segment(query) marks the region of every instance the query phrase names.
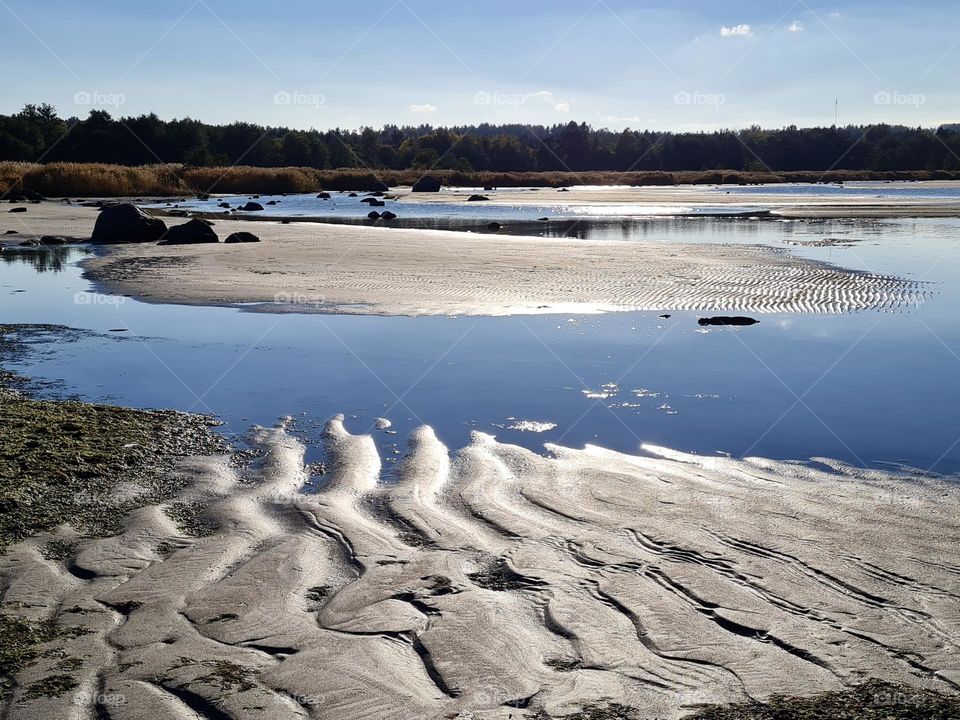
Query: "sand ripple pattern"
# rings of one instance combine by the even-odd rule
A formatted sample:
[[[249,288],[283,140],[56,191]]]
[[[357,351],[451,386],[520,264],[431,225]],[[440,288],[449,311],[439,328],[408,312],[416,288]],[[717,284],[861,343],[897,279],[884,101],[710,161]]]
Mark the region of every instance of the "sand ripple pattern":
[[[336,417],[325,430],[329,467],[323,490],[305,495],[304,448],[281,429],[257,431],[254,441],[263,454],[254,467],[240,472],[225,459],[202,459],[184,468],[194,481],[181,501],[200,507],[214,527],[205,537],[185,536],[157,506],[139,511],[121,537],[85,541],[65,564],[44,559],[38,549],[49,537],[21,544],[0,561],[3,609],[86,631],[60,645],[69,658],[78,658],[80,687],[57,698],[24,700],[22,687],[55,673],[60,657],[45,658],[21,674],[3,718],[91,718],[163,720],[257,718],[501,718],[567,714],[586,704],[613,701],[639,708],[643,717],[679,718],[696,704],[839,688],[872,676],[941,689],[960,689],[960,519],[957,515],[958,486],[935,477],[858,470],[826,460],[799,463],[695,457],[651,446],[638,458],[593,447],[578,451],[549,445],[549,458],[477,433],[470,445],[452,454],[426,426],[414,432],[394,483],[381,482],[381,461],[371,437],[350,435]]]
[[[837,313],[866,310],[911,308],[923,300],[927,287],[920,283],[799,258],[786,251],[763,246],[604,242],[489,236],[460,233],[329,226],[278,230],[263,222],[263,243],[249,246],[137,247],[111,249],[111,255],[88,262],[89,275],[109,290],[166,302],[229,304],[259,304],[259,310],[333,313],[425,315],[442,314],[484,315],[645,310],[771,313]],[[242,223],[221,222],[225,231]]]

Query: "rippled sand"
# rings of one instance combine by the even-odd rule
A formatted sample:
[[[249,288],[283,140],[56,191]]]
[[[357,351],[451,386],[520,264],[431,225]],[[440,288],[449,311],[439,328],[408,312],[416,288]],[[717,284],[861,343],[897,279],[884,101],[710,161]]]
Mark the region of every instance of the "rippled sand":
[[[37,553],[45,538],[25,543],[0,560],[0,584],[7,609],[87,631],[60,645],[68,657],[79,658],[81,687],[56,698],[22,702],[19,693],[6,711],[9,718],[94,717],[96,702],[111,720],[211,718],[389,718],[519,718],[517,706],[557,716],[608,699],[638,708],[642,717],[678,718],[698,703],[744,700],[778,692],[811,694],[877,677],[940,689],[960,688],[960,519],[956,516],[959,488],[934,477],[856,470],[824,459],[810,464],[697,457],[652,447],[640,458],[595,448],[572,450],[549,445],[550,459],[477,433],[471,444],[451,456],[428,427],[415,431],[394,483],[381,483],[381,462],[371,437],[349,435],[338,417],[327,428],[328,471],[322,491],[304,495],[303,447],[281,430],[259,430],[253,440],[263,457],[254,470],[239,472],[225,459],[199,459],[186,468],[194,481],[183,498],[213,525],[206,537],[185,537],[159,507],[142,509],[121,537],[83,542],[68,568]],[[16,678],[23,686],[54,672],[59,657],[48,657]]]
[[[915,305],[923,295],[918,284],[892,277],[858,272],[795,257],[787,252],[759,246],[598,242],[306,224],[284,226],[258,222],[255,229],[265,241],[256,245],[159,247],[153,245],[121,247],[85,265],[91,277],[107,290],[152,301],[194,304],[257,305],[259,310],[394,315],[482,315],[649,310],[833,313],[874,308],[894,308]],[[244,223],[221,222],[216,229],[223,235]]]
[[[485,315],[642,310],[827,313],[910,306],[922,300],[923,287],[908,280],[850,270],[797,257],[784,250],[761,246],[594,241],[304,223],[248,222],[225,219],[214,224],[221,239],[236,231],[255,231],[264,241],[257,244],[173,246],[142,244],[109,247],[103,256],[85,262],[86,272],[106,290],[151,301],[190,304],[243,305],[258,310],[395,315]],[[12,219],[22,236],[58,235],[88,239],[96,218],[96,210],[45,202]]]

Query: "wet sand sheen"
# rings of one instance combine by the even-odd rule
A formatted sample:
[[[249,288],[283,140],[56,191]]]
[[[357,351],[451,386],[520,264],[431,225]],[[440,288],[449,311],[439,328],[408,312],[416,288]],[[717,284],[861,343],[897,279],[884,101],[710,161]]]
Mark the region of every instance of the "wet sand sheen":
[[[452,456],[427,426],[414,432],[394,484],[381,483],[381,463],[371,437],[349,435],[338,416],[327,427],[328,472],[323,490],[304,495],[303,447],[281,429],[256,432],[261,464],[242,474],[225,459],[197,459],[186,470],[194,480],[180,501],[198,509],[210,530],[186,537],[159,507],[147,507],[133,517],[124,536],[82,543],[68,570],[37,553],[43,538],[23,544],[0,561],[4,601],[32,619],[48,617],[90,631],[63,644],[69,655],[83,658],[81,688],[57,698],[10,705],[10,718],[59,718],[95,693],[127,700],[110,709],[110,718],[248,717],[252,706],[265,718],[444,718],[466,710],[482,718],[507,718],[520,705],[558,715],[610,698],[655,717],[678,718],[698,703],[762,698],[776,692],[811,694],[876,677],[941,689],[960,689],[960,522],[955,515],[958,487],[933,477],[853,469],[824,459],[812,464],[696,457],[650,446],[641,458],[590,447],[579,451],[549,445],[550,459],[481,434]],[[21,674],[22,686],[49,673],[53,658]]]

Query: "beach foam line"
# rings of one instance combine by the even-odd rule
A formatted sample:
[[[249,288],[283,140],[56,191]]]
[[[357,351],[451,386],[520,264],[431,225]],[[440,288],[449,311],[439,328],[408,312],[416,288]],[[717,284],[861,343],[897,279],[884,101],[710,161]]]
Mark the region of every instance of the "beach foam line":
[[[322,488],[307,493],[303,446],[281,429],[257,430],[251,439],[259,459],[245,470],[223,458],[196,458],[182,468],[192,481],[180,501],[195,508],[210,530],[185,535],[159,506],[135,512],[121,537],[80,541],[74,555],[62,564],[42,557],[45,536],[22,543],[0,559],[0,582],[5,612],[78,629],[58,646],[77,662],[70,674],[79,685],[55,697],[27,699],[24,688],[57,672],[58,657],[44,657],[19,674],[7,718],[60,718],[94,714],[99,704],[114,718],[248,718],[251,706],[264,718],[447,718],[462,713],[501,719],[521,706],[556,716],[612,700],[654,717],[679,718],[697,704],[839,689],[872,677],[938,689],[960,689],[960,522],[955,511],[960,485],[925,472],[865,470],[822,459],[807,463],[697,456],[648,445],[636,456],[590,446],[580,450],[548,445],[548,458],[477,432],[468,446],[451,454],[428,426],[414,430],[393,482],[380,480],[381,461],[371,437],[351,435],[338,415],[323,433],[329,468]]]

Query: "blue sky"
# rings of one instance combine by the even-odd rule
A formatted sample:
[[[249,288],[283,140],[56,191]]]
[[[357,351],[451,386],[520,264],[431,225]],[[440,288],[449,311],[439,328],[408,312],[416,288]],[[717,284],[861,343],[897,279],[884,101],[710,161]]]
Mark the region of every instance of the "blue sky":
[[[212,122],[247,121],[304,128],[380,126],[385,123],[450,125],[483,122],[588,122],[596,126],[683,130],[728,127],[832,124],[837,98],[841,123],[887,122],[929,126],[960,121],[960,86],[955,79],[960,57],[960,3],[943,1],[915,3],[872,1],[663,2],[615,0],[489,0],[467,3],[449,0],[281,1],[173,0],[162,2],[0,0],[0,36],[9,72],[0,89],[0,112],[14,112],[27,102],[52,102],[63,115],[85,116],[92,106],[127,115],[154,111],[164,118],[189,116]]]

